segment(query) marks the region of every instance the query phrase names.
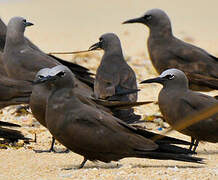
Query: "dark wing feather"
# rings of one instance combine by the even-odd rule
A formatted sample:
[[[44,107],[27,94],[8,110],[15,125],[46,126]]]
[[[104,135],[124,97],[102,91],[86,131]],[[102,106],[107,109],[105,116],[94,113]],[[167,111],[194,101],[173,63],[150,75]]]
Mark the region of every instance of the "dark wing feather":
[[[93,73],[89,72],[89,69],[86,68],[80,65],[67,61],[53,55],[49,54],[47,55],[51,57],[63,65],[66,66],[75,74],[76,78],[88,85],[89,87],[94,88],[94,78],[92,77]]]

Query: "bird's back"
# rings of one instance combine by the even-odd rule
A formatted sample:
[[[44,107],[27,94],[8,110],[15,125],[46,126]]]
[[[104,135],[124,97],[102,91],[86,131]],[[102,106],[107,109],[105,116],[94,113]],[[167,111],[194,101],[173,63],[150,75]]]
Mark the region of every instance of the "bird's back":
[[[164,39],[160,37],[159,38],[149,37],[148,42],[148,49],[152,63],[159,74],[168,69],[172,68],[176,68],[182,70],[186,74],[189,79],[190,83],[190,88],[194,90],[201,90],[205,91],[213,89],[218,89],[218,62],[217,58],[211,55],[204,50],[195,46],[180,40],[172,36]]]
[[[123,56],[114,54],[105,54],[102,59],[101,63],[97,70],[95,84],[95,95],[100,98],[115,95],[115,91],[113,94],[109,92],[109,88],[111,87],[119,89],[119,87],[129,89],[137,89],[136,78],[134,71],[132,69],[126,62],[123,58]],[[137,93],[132,94],[126,95],[127,98],[124,97],[123,99],[118,99],[116,100],[124,101],[128,101],[135,102],[137,99]]]
[[[196,113],[217,103],[218,103],[218,102],[215,98],[196,92],[189,90],[182,92],[173,92],[169,90],[164,89],[160,91],[159,98],[159,106],[162,113],[167,122],[173,127],[177,124],[184,118],[192,114]],[[217,142],[218,140],[218,114],[215,114],[209,118],[201,121],[195,124],[180,131],[181,132],[194,138],[200,140],[212,142]]]
[[[64,94],[64,91],[59,90],[61,91],[57,92],[50,97],[49,105],[50,105],[46,115],[47,119],[48,127],[51,133],[53,133],[54,137],[67,147],[73,151],[84,156],[90,160],[99,160],[105,162],[109,162],[113,160],[118,160],[125,157],[131,157],[129,156],[137,157],[137,151],[134,149],[139,149],[143,151],[155,150],[158,146],[150,140],[143,137],[134,133],[128,125],[117,119],[111,115],[92,106],[87,105],[80,102],[77,98],[73,97],[69,98],[68,93]]]

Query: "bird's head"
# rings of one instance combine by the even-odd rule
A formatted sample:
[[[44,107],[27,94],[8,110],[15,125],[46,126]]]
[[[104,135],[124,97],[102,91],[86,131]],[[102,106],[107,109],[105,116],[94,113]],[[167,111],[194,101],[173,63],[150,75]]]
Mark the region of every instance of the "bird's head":
[[[45,68],[40,70],[36,75],[34,82],[34,84],[39,84],[46,83],[46,85],[59,88],[68,87],[74,87],[74,78],[75,78],[73,73],[67,67],[62,65],[59,65],[52,68]]]
[[[160,32],[162,29],[169,28],[171,29],[171,25],[170,20],[168,16],[163,10],[159,9],[150,9],[152,10],[148,10],[143,16],[136,18],[128,20],[123,22],[123,24],[135,23],[139,23],[143,24],[147,26],[152,30],[153,29],[159,29]]]
[[[21,17],[14,17],[12,18],[11,18],[8,24],[8,29],[11,30],[19,32],[24,32],[26,27],[31,26],[34,24],[30,22],[27,22],[25,18]]]
[[[99,42],[96,43],[92,45],[89,49],[89,50],[93,50],[102,49],[105,51],[116,49],[121,49],[121,44],[119,39],[117,35],[113,33],[105,33],[107,34],[103,34],[99,39]]]
[[[139,83],[142,83],[140,84],[147,83],[159,83],[163,85],[164,87],[171,88],[179,87],[181,89],[188,88],[188,80],[185,74],[181,70],[177,69],[169,69],[162,72],[160,76],[155,78],[145,80]]]

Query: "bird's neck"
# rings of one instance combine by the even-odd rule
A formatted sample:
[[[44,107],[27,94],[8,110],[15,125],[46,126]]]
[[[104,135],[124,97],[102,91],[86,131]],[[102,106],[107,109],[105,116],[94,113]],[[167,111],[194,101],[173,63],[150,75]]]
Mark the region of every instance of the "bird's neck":
[[[116,45],[111,46],[113,45],[108,46],[105,50],[104,53],[107,54],[112,54],[123,55],[122,49],[120,44],[114,44]]]
[[[22,45],[25,43],[24,33],[22,32],[18,32],[14,30],[9,30],[11,31],[7,31],[6,40],[5,48],[7,49],[10,44],[10,48],[9,46],[10,50],[12,45],[13,48],[13,46]]]
[[[53,103],[57,103],[61,105],[61,102],[65,101],[65,102],[69,101],[76,104],[79,104],[79,100],[78,99],[75,95],[74,89],[73,87],[65,88],[60,88],[62,89],[58,88],[52,87],[52,93],[50,95],[49,99],[53,101]],[[62,105],[64,105],[63,103]]]
[[[171,83],[173,84],[168,84],[163,86],[162,90],[169,93],[169,95],[170,93],[172,97],[173,93],[175,95],[181,92],[184,92],[189,91],[188,85],[181,84],[183,85],[179,84],[175,84]]]
[[[152,27],[150,30],[149,38],[156,39],[171,39],[173,36],[172,28],[170,27],[165,27],[161,29],[161,28]]]
[[[104,51],[104,55],[103,56],[104,58],[102,59],[108,59],[110,62],[112,59],[108,57],[115,57],[113,56],[121,57],[117,59],[123,60],[124,58],[123,53],[121,48],[111,48],[108,50]]]

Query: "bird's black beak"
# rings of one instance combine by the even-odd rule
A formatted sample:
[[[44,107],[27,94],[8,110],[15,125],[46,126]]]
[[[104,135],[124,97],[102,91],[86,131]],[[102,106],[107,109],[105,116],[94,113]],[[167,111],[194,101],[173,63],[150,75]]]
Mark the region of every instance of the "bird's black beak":
[[[100,49],[102,49],[102,42],[100,41],[94,44],[90,47],[89,46],[89,51]]]
[[[128,20],[123,22],[122,24],[136,23],[144,23],[144,18],[142,17],[138,17],[140,18],[136,18]]]
[[[33,23],[29,22],[25,22],[25,27],[31,26],[34,25]]]
[[[43,77],[34,81],[33,80],[33,85],[41,84],[46,82],[55,80],[56,78],[56,76],[45,76],[47,77]]]
[[[140,83],[140,84],[149,83],[158,83],[162,84],[165,80],[165,79],[161,77],[157,77],[157,78],[148,79],[141,82]]]

